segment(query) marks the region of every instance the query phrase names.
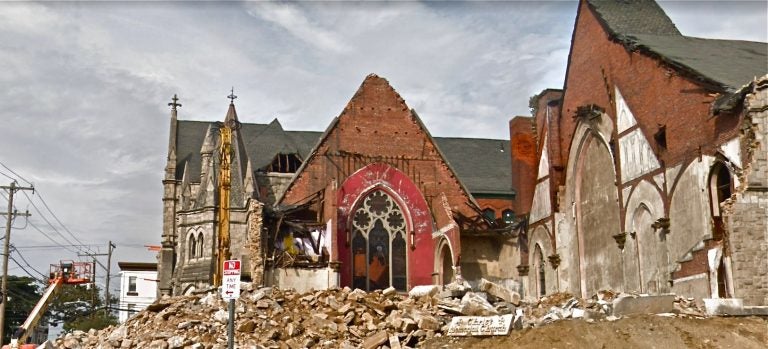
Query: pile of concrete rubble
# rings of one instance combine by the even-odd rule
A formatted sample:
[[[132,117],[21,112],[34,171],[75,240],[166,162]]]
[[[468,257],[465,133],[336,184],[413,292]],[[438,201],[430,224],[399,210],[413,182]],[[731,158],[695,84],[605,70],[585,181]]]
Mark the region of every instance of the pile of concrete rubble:
[[[528,302],[521,301],[519,294],[500,284],[482,280],[474,291],[465,283],[442,286],[417,286],[407,295],[400,294],[391,288],[382,291],[368,292],[346,288],[301,293],[273,288],[254,288],[243,282],[241,297],[236,301],[235,342],[237,347],[250,348],[412,348],[431,338],[446,335],[452,318],[456,316],[486,316],[514,314],[513,329],[533,327],[564,319],[583,319],[587,321],[611,321],[631,313],[663,313],[672,316],[705,316],[690,299],[671,296],[644,297],[603,292],[589,299],[583,300],[561,293]],[[57,348],[226,348],[227,303],[212,289],[207,293],[161,299],[119,326],[88,332],[76,331],[59,337],[53,345]]]

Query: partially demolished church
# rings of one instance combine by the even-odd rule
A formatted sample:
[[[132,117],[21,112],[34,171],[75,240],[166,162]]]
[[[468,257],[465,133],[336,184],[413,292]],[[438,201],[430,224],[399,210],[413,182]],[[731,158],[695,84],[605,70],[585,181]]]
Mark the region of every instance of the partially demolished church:
[[[160,254],[160,292],[167,294],[180,294],[192,288],[215,283],[219,254],[244,261],[247,276],[255,282],[302,290],[346,286],[369,290],[393,287],[403,292],[416,285],[450,282],[461,265],[467,278],[492,277],[509,280],[517,270],[499,262],[512,259],[517,250],[508,240],[516,233],[514,220],[509,141],[503,140],[432,137],[418,116],[384,78],[371,74],[325,132],[285,131],[277,119],[268,124],[240,124],[233,102],[222,123],[178,120],[178,101],[171,103],[171,132],[165,179],[163,248]]]
[[[536,157],[513,151],[513,178],[517,192],[516,211],[527,215],[529,226],[521,246],[520,277],[529,296],[564,291],[587,297],[602,289],[655,294],[672,292],[698,298],[736,297],[753,304],[768,304],[768,118],[768,44],[753,42],[694,38],[683,35],[654,1],[581,0],[573,33],[564,88],[546,90],[531,100],[534,117],[513,119],[510,123],[512,144],[529,142],[536,146]]]
[[[178,294],[216,283],[222,258],[243,260],[245,276],[258,283],[303,290],[342,286],[371,290],[393,287],[401,292],[422,284],[445,284],[459,277],[471,282],[484,278],[514,284],[525,297],[563,291],[587,297],[602,289],[653,294],[672,292],[698,298],[738,297],[751,304],[768,304],[768,44],[753,42],[694,38],[683,35],[655,2],[648,0],[582,0],[579,5],[563,89],[548,89],[530,99],[533,117],[515,117],[509,122],[509,140],[433,137],[417,115],[385,79],[371,74],[324,132],[284,130],[277,119],[267,124],[240,123],[233,99],[220,122],[179,120],[177,99],[172,101],[168,154],[164,180],[162,249],[159,255],[160,294]]]

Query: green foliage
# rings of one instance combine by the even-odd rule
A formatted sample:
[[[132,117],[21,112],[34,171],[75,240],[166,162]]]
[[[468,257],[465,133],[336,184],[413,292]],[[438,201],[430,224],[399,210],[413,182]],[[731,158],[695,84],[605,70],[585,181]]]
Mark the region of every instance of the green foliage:
[[[115,316],[102,309],[103,310],[98,310],[88,315],[81,316],[76,318],[72,321],[64,323],[64,331],[70,332],[68,331],[78,330],[87,331],[91,329],[102,329],[111,325],[116,325],[118,322]]]
[[[114,315],[103,310],[104,304],[101,290],[98,286],[94,287],[89,287],[82,285],[65,285],[51,305],[49,309],[49,314],[51,314],[51,320],[63,322],[65,331],[78,330],[100,329],[117,323],[117,319]],[[115,297],[110,297],[112,300],[111,304],[117,304]]]
[[[2,343],[9,343],[12,334],[26,319],[42,295],[39,286],[35,279],[28,277],[22,277],[9,275],[7,281],[7,290],[8,297],[5,312],[5,319]]]

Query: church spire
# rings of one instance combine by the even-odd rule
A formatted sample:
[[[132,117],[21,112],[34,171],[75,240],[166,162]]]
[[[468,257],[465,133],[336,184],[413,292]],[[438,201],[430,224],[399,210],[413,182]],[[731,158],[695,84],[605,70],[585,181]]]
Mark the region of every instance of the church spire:
[[[171,115],[169,136],[169,140],[167,161],[165,179],[171,180],[175,179],[176,163],[177,160],[176,155],[177,133],[177,126],[178,122],[177,117],[177,108],[182,106],[179,102],[178,104],[179,99],[175,93],[171,102],[167,105],[171,107]]]
[[[239,120],[238,120],[234,104],[234,100],[238,97],[234,93],[234,88],[232,88],[230,95],[226,97],[230,100],[229,108],[225,118],[224,125],[230,129],[235,130],[239,128],[240,124]]]

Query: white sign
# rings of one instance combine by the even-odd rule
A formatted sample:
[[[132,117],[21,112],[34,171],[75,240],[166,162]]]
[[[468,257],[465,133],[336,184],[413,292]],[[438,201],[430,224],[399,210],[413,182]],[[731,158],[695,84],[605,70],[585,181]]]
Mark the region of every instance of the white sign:
[[[497,316],[460,316],[454,317],[449,325],[447,335],[452,336],[477,336],[508,335],[514,315],[512,314]]]
[[[237,260],[225,260],[223,267],[223,276],[221,294],[223,299],[227,300],[239,298],[240,294],[241,261]]]

